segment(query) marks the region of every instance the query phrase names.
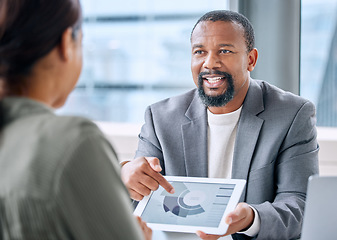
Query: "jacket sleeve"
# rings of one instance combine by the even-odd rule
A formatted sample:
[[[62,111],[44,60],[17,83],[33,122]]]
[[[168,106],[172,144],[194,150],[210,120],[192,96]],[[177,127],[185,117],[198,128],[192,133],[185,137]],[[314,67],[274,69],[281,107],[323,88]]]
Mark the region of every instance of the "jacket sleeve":
[[[315,109],[313,103],[305,102],[294,117],[286,136],[281,146],[275,165],[275,177],[274,182],[276,191],[274,202],[267,201],[261,204],[251,204],[259,213],[261,223],[261,227],[256,239],[295,239],[300,237],[303,220],[308,178],[314,174],[318,174],[318,152],[319,148],[317,142],[316,136],[317,136],[316,130]]]
[[[163,156],[162,148],[160,142],[157,137],[155,126],[155,122],[153,121],[153,117],[151,109],[151,107],[148,107],[145,112],[145,123],[142,127],[141,132],[138,137],[138,148],[135,155],[135,158],[140,157],[157,157],[160,161],[161,165],[163,169],[162,174],[165,174],[165,166]]]

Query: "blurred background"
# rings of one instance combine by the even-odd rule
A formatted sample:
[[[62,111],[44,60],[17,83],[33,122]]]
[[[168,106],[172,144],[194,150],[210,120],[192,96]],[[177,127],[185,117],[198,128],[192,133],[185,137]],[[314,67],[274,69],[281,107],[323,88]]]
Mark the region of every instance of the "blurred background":
[[[165,1],[147,0],[126,0],[122,1],[110,0],[81,0],[84,13],[83,37],[84,63],[82,74],[76,88],[70,96],[66,105],[60,112],[85,116],[95,121],[104,121],[138,123],[143,122],[143,116],[146,106],[159,100],[182,93],[194,87],[190,71],[190,35],[192,27],[200,16],[206,12],[215,9],[229,9],[228,1],[210,0],[206,1],[202,0],[169,0]]]
[[[132,159],[137,148],[139,131],[142,125],[145,108],[149,105],[162,99],[183,93],[195,87],[190,73],[190,38],[191,30],[198,18],[208,11],[219,9],[227,9],[243,13],[253,24],[256,37],[256,46],[259,51],[258,63],[251,75],[253,78],[265,80],[283,89],[302,96],[310,100],[316,105],[318,140],[320,146],[319,163],[321,175],[337,175],[337,82],[337,0],[185,0],[81,0],[84,14],[83,33],[84,66],[79,82],[63,108],[57,113],[83,116],[95,121],[115,148],[120,160]]]
[[[58,113],[84,116],[95,121],[127,123],[142,123],[144,111],[147,105],[168,97],[180,94],[194,87],[190,71],[190,34],[193,26],[199,17],[210,10],[223,9],[240,10],[240,1],[227,0],[126,0],[122,1],[112,0],[81,0],[84,14],[84,22],[83,26],[84,36],[83,44],[84,54],[84,64],[81,76],[76,88],[71,94],[65,106]],[[290,0],[300,7],[298,14],[299,22],[295,19],[286,26],[294,25],[298,29],[299,49],[294,49],[288,44],[279,43],[275,46],[275,42],[283,36],[277,37],[278,29],[274,27],[277,33],[271,34],[261,23],[257,24],[252,13],[244,14],[252,21],[255,28],[257,39],[257,46],[260,52],[259,60],[253,77],[265,80],[309,99],[316,105],[318,126],[337,127],[337,77],[336,73],[337,65],[337,0]],[[257,8],[253,12],[260,11],[264,16],[261,21],[270,22],[266,17],[275,17],[276,21],[282,22],[290,17],[285,18],[274,13],[278,11],[275,0],[271,0],[261,6],[262,0],[257,0],[245,8]],[[282,52],[286,52],[285,61],[295,60],[294,67],[300,72],[291,77],[286,76],[292,70],[288,67],[274,69],[264,63],[264,61],[275,62]],[[281,84],[289,78],[296,86],[288,88]],[[270,45],[272,49],[283,48],[279,53],[272,53],[266,49]],[[273,81],[275,75],[284,75],[280,83]],[[269,71],[273,72],[272,78],[263,74]],[[270,37],[275,35],[277,39]],[[248,3],[243,0],[244,5]]]

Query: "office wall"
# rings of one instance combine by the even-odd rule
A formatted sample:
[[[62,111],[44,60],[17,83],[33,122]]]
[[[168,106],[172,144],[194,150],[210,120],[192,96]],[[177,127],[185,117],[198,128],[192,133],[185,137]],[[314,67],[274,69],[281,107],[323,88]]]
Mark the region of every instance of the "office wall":
[[[320,147],[319,156],[320,170],[320,174],[323,175],[337,175],[337,128],[323,127],[318,127],[318,140]]]
[[[247,17],[251,22],[254,28],[256,39],[256,47],[259,52],[259,56],[257,65],[251,75],[254,78],[265,80],[287,91],[299,94],[300,64],[300,30],[301,8],[301,0],[240,0],[238,2],[238,11]]]

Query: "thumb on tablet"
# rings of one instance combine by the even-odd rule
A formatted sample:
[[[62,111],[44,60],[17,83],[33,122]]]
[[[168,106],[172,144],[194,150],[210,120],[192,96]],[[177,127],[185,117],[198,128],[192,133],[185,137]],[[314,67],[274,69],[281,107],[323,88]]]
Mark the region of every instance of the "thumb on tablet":
[[[158,172],[162,171],[162,169],[160,165],[159,159],[154,157],[146,157],[146,159],[151,167],[154,171]]]

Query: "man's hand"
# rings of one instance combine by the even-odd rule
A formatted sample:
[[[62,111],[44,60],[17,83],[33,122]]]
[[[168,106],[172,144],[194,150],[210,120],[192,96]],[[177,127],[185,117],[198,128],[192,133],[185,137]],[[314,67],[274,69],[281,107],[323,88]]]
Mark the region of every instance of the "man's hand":
[[[149,157],[140,157],[126,163],[122,166],[121,173],[122,179],[129,191],[131,198],[135,200],[140,201],[145,196],[149,195],[152,191],[157,190],[160,184],[168,193],[174,193],[174,187],[159,173],[162,169],[159,162],[159,158]]]
[[[225,235],[215,235],[207,234],[201,231],[197,231],[197,235],[202,239],[207,240],[214,240],[227,235],[233,234],[240,231],[243,231],[249,228],[252,224],[254,220],[255,215],[253,209],[246,203],[239,203],[233,212],[229,213],[226,217],[226,222],[229,226]]]

